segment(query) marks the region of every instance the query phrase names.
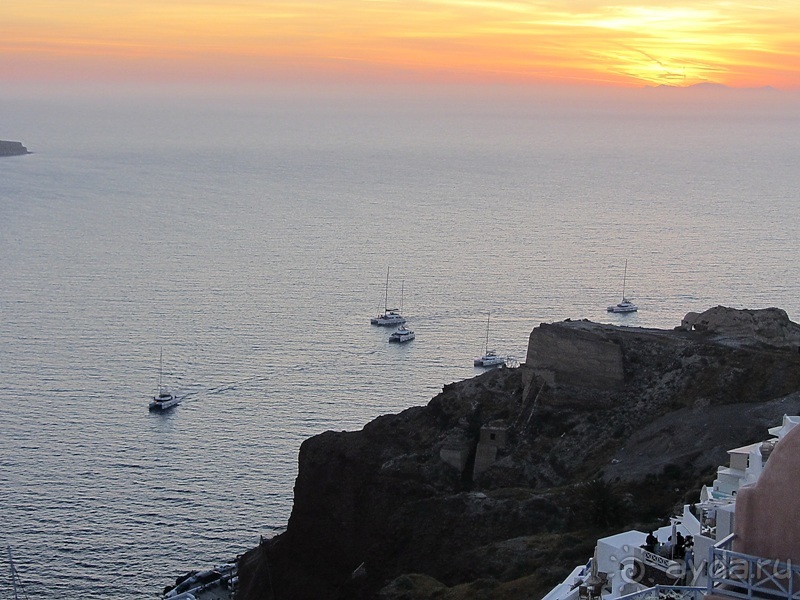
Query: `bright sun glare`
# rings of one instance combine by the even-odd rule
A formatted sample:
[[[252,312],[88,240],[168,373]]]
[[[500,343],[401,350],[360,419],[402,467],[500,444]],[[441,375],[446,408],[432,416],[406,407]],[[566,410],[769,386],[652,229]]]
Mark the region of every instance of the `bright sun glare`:
[[[24,2],[0,2],[0,79],[64,77],[180,80],[226,78],[269,80],[282,75],[304,79],[378,77],[434,80],[448,77],[476,81],[503,80],[600,83],[611,85],[721,83],[734,86],[800,87],[800,44],[796,33],[800,28],[800,4],[794,0],[773,0],[768,6],[731,0],[703,0],[678,4],[679,0],[663,0],[657,6],[626,0],[610,4],[595,0],[576,0],[568,3],[551,0],[415,0],[411,3],[392,0],[277,0],[224,3],[219,0],[116,0],[111,4],[74,0],[28,0]]]
[[[569,24],[591,32],[587,37],[593,41],[585,49],[592,54],[598,67],[604,63],[610,72],[635,80],[652,84],[686,85],[704,81],[714,81],[720,77],[722,61],[718,51],[741,37],[726,28],[727,22],[716,10],[690,8],[622,6],[605,8],[592,14],[573,16]]]

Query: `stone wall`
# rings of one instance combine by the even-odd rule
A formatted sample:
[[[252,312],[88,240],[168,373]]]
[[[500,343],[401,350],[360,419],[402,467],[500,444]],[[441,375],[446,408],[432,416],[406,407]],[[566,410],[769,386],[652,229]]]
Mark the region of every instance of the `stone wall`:
[[[533,330],[530,336],[526,362],[536,375],[551,385],[567,384],[606,390],[618,388],[624,380],[622,347],[608,338],[601,330],[586,326],[580,322],[564,322],[556,324],[542,324]]]

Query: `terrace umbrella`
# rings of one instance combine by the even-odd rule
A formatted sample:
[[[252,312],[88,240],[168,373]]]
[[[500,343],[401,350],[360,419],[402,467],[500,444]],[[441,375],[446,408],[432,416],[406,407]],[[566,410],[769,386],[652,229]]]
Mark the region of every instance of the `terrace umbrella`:
[[[670,560],[674,559],[676,540],[677,542],[677,524],[675,520],[672,520],[671,539],[670,538],[671,543],[670,548]]]
[[[600,587],[603,582],[599,575],[599,570],[597,556],[597,546],[595,549],[591,565],[590,574],[586,581],[587,588],[590,590],[590,597],[600,597]]]

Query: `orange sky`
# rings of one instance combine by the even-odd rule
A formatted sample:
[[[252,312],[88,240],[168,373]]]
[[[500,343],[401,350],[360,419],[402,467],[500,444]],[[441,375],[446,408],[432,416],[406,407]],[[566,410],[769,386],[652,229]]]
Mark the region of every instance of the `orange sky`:
[[[741,1],[665,1],[655,4],[625,0],[528,1],[510,0],[4,0],[0,1],[0,81],[150,81],[154,82],[273,81],[384,81],[533,82],[630,86],[661,84],[685,85],[707,81],[738,87],[770,86],[800,90],[800,4],[799,0]]]

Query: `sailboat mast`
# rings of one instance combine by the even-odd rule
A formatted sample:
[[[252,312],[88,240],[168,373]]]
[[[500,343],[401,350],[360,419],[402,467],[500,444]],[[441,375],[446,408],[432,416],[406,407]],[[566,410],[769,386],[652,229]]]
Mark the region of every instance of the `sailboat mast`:
[[[387,272],[385,288],[385,297],[384,308],[384,312],[388,312],[388,294],[389,272],[390,267],[387,267]]]
[[[26,599],[28,598],[14,564],[10,545],[7,548],[9,563],[11,576],[13,596],[14,600],[20,600],[19,591],[21,587],[22,597]]]
[[[403,306],[404,286],[404,281],[402,281],[401,284],[401,295],[400,312],[402,315]]]
[[[160,348],[160,357],[159,378],[159,387],[158,392],[160,396],[162,389],[162,384],[163,362],[163,348],[164,347]]]
[[[486,335],[485,346],[485,350],[488,354],[488,349],[489,329],[489,325],[490,313],[491,312],[487,313],[487,322]]]
[[[622,296],[624,302],[625,299],[625,291],[626,283],[627,263],[627,259],[626,259],[624,268],[623,285],[623,292]]]
[[[9,562],[12,585],[14,597],[15,600],[19,599],[18,598],[16,580],[15,567],[14,567],[12,555],[10,546],[7,547]]]

